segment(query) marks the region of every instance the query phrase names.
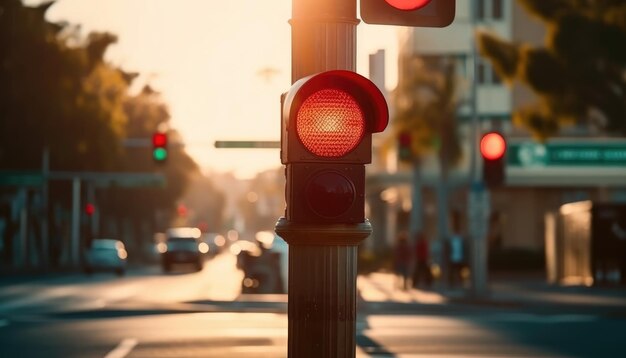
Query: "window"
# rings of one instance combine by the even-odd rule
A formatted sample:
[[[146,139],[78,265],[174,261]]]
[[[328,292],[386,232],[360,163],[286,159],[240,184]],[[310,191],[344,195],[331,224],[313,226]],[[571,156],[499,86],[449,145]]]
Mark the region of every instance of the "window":
[[[493,0],[492,5],[492,15],[494,19],[502,19],[503,17],[503,5],[502,0]]]
[[[477,1],[476,12],[476,18],[480,20],[484,19],[485,17],[485,7],[484,0],[475,0]]]

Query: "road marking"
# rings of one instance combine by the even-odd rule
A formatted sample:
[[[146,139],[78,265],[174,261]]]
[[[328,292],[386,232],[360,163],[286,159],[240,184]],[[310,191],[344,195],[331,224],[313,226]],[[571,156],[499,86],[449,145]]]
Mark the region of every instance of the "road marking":
[[[137,339],[129,338],[130,339],[125,339],[121,341],[119,345],[113,350],[107,354],[104,358],[123,358],[127,356],[138,343]]]
[[[9,325],[9,321],[5,319],[0,319],[0,327],[8,326]]]

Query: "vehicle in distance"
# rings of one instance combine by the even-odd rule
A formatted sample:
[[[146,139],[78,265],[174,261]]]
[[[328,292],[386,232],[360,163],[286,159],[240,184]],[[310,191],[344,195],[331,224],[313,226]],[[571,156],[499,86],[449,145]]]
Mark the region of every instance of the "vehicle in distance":
[[[92,240],[91,244],[85,255],[85,266],[84,268],[86,273],[91,273],[95,271],[113,271],[120,276],[124,274],[126,269],[127,252],[123,243],[119,240],[102,238]]]
[[[159,250],[161,252],[162,266],[164,272],[172,271],[172,266],[182,264],[189,265],[193,265],[197,271],[202,270],[204,262],[204,256],[209,250],[208,244],[200,240],[201,234],[199,228],[187,227],[181,227],[177,228],[167,229],[165,241]]]

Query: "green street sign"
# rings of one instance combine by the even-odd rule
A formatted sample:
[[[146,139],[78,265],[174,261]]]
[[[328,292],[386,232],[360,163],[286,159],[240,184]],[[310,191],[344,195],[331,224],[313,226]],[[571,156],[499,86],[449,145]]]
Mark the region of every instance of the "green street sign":
[[[0,186],[42,186],[44,182],[43,174],[39,172],[0,172]]]
[[[570,141],[565,141],[541,143],[529,141],[528,142],[510,143],[507,152],[507,162],[508,166],[526,167],[549,166],[581,166],[604,167],[626,167],[626,141],[621,140],[613,141],[608,140],[605,142],[580,140],[576,142]]]

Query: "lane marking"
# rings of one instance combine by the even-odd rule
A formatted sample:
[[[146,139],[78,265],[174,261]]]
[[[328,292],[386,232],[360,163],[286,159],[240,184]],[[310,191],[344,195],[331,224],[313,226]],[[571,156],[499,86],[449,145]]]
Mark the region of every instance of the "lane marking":
[[[107,354],[104,358],[123,358],[127,356],[138,343],[137,339],[132,338],[128,338],[121,341],[119,345],[113,350]]]

